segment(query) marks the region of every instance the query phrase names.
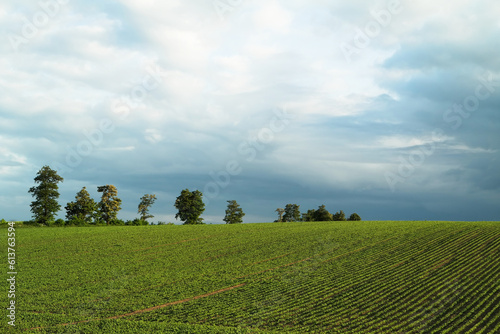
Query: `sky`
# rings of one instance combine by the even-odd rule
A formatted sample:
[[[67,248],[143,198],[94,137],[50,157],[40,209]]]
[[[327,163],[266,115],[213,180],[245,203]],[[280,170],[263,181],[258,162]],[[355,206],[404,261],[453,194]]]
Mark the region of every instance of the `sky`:
[[[98,185],[114,184],[122,201],[121,219],[136,219],[139,200],[144,194],[156,194],[158,199],[150,211],[154,220],[176,223],[174,201],[183,189],[200,190],[204,195],[206,223],[222,223],[228,200],[236,200],[246,214],[244,223],[269,222],[277,219],[276,208],[298,203],[302,212],[324,205],[331,212],[358,213],[363,220],[500,220],[500,2],[493,0],[423,1],[255,0],[131,0],[113,1],[41,0],[6,0],[0,4],[0,219],[23,220],[31,219],[29,190],[39,169],[48,164],[65,179],[59,186],[60,219],[65,217],[64,207],[85,186],[95,200],[99,200]]]

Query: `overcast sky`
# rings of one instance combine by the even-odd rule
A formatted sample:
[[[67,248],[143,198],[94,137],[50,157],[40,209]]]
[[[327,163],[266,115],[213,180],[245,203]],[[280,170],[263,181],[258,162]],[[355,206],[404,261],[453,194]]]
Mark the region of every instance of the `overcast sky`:
[[[203,191],[206,205],[204,216],[206,223],[221,223],[228,200],[236,199],[246,213],[245,222],[275,221],[275,209],[290,203],[299,204],[302,212],[325,204],[328,211],[356,212],[365,220],[500,220],[500,2],[495,0],[421,1],[255,0],[131,0],[113,1],[41,0],[7,0],[0,3],[0,218],[22,220],[31,218],[29,189],[38,170],[48,164],[65,179],[60,186],[62,209],[84,185],[98,201],[98,185],[114,184],[123,203],[119,218],[135,219],[140,196],[155,193],[159,199],[151,210],[157,220],[176,222],[174,200],[184,188]]]

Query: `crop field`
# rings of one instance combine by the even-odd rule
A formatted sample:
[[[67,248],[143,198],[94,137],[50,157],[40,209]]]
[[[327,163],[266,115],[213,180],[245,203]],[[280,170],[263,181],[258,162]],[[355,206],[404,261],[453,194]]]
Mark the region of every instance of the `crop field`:
[[[16,292],[16,327],[9,326],[5,315],[0,332],[47,333],[271,333],[287,332],[302,333],[500,333],[500,222],[352,222],[273,223],[224,225],[110,227],[55,228],[20,228],[16,230],[17,287]],[[2,305],[7,305],[7,287],[5,283],[5,293],[1,294]],[[2,263],[7,263],[7,254],[3,254]]]

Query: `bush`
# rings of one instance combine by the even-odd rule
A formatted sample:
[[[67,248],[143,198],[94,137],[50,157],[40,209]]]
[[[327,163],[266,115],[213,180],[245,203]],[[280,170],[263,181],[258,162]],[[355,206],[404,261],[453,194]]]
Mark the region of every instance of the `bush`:
[[[83,226],[87,225],[86,221],[84,219],[73,217],[75,218],[70,219],[66,224],[68,226]]]
[[[106,225],[106,222],[103,220],[99,218],[94,218],[94,220],[92,224],[97,226],[101,226]]]
[[[137,218],[133,220],[128,220],[125,224],[125,225],[130,226],[140,226],[149,225],[149,224],[146,220],[142,220]]]
[[[56,226],[63,226],[67,223],[62,219],[57,219],[54,224]]]
[[[0,225],[7,225],[8,223],[5,219],[1,219],[3,220],[0,220]]]
[[[356,213],[352,213],[349,218],[348,220],[351,221],[361,221],[361,217]]]
[[[121,226],[126,225],[124,221],[120,219],[114,219],[110,221],[109,225],[117,226]]]

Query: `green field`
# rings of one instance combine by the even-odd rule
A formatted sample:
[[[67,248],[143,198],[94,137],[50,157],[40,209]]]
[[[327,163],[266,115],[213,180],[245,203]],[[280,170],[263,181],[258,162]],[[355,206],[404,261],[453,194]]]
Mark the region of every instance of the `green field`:
[[[331,222],[177,226],[48,228],[16,228],[17,279],[16,284],[16,328],[9,326],[5,315],[0,330],[4,332],[91,333],[268,333],[272,332],[323,333],[500,333],[500,222],[365,222]],[[2,254],[4,278],[7,271],[7,254]],[[2,304],[7,306],[7,284],[2,295]]]

